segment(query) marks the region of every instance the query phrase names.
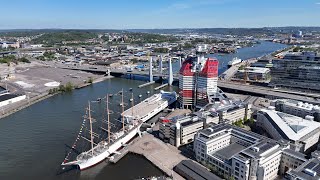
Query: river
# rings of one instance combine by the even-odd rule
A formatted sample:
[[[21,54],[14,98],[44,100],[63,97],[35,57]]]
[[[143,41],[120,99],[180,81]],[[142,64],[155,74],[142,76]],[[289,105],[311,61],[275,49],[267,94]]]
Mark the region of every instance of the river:
[[[82,121],[82,117],[85,108],[89,100],[94,100],[100,97],[104,97],[108,93],[114,94],[123,88],[127,92],[129,88],[133,88],[136,104],[139,100],[138,95],[141,94],[145,99],[147,90],[154,94],[154,88],[160,84],[153,85],[139,89],[136,87],[144,82],[122,78],[113,78],[79,90],[75,90],[71,93],[66,93],[57,95],[42,101],[11,115],[0,120],[0,144],[0,179],[86,179],[132,179],[156,175],[162,175],[163,173],[144,158],[132,155],[127,156],[121,160],[115,165],[108,165],[104,162],[89,170],[81,172],[74,170],[61,174],[57,173],[64,158],[66,150],[66,144],[71,145],[75,139]],[[219,59],[221,67],[219,68],[220,72],[226,69],[227,62],[236,56],[243,59],[257,57],[285,47],[284,45],[267,42],[263,42],[253,47],[239,49],[238,53],[221,56],[215,56]],[[112,102],[114,104],[111,109],[115,112],[119,111],[119,97],[113,97]],[[130,98],[131,94],[125,92],[126,101]],[[176,90],[177,87],[168,87],[164,90]]]

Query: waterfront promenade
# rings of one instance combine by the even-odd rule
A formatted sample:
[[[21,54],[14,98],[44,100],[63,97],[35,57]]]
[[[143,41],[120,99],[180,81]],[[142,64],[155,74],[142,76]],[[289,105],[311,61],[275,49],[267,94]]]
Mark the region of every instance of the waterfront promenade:
[[[152,135],[147,133],[140,138],[139,138],[133,143],[128,147],[128,150],[133,153],[142,155],[144,156],[155,165],[163,171],[169,176],[172,176],[174,180],[182,180],[185,179],[175,172],[173,170],[174,167],[183,160],[186,160],[187,158],[183,156],[177,148],[169,144],[167,144],[156,138]]]

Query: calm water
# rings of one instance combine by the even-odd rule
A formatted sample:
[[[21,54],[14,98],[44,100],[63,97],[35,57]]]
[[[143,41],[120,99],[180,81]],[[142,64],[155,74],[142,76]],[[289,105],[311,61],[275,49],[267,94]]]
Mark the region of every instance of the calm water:
[[[136,104],[139,100],[138,95],[142,94],[146,99],[147,95],[147,90],[154,94],[153,90],[158,84],[139,89],[137,87],[142,81],[114,78],[70,93],[60,94],[40,102],[0,120],[0,179],[105,179],[132,179],[155,175],[162,175],[162,172],[153,166],[144,158],[131,155],[124,158],[115,165],[109,165],[102,163],[88,171],[80,172],[76,170],[61,174],[57,173],[65,156],[66,148],[65,144],[71,145],[74,141],[82,121],[82,116],[84,113],[84,109],[89,100],[94,100],[100,97],[104,97],[106,93],[110,93],[114,94],[123,88],[126,90],[133,88]],[[285,47],[285,45],[264,42],[252,48],[244,48],[239,50],[237,54],[231,54],[223,56],[216,56],[220,61],[220,73],[225,69],[229,60],[236,56],[243,59],[260,56]],[[113,97],[112,102],[114,104],[111,108],[115,112],[119,112],[119,97]],[[132,93],[125,93],[127,103]],[[176,90],[175,86],[164,90]],[[94,105],[98,110],[100,105]]]
[[[231,54],[223,54],[225,55],[217,54],[210,54],[207,56],[217,58],[219,61],[219,74],[223,73],[227,68],[228,62],[232,60],[235,56],[243,60],[250,59],[248,58],[253,58],[268,54],[280,49],[287,47],[287,45],[276,43],[262,41],[261,44],[258,44],[253,47],[248,47],[242,48],[237,50],[237,53]],[[179,70],[178,63],[179,62],[175,62],[173,66],[173,71],[177,72]]]
[[[64,144],[71,145],[75,139],[81,125],[85,107],[88,103],[88,100],[95,100],[99,97],[103,97],[106,93],[110,93],[114,94],[123,88],[127,90],[132,86],[135,98],[138,102],[138,94],[142,94],[146,99],[148,90],[152,93],[157,84],[144,88],[138,89],[137,86],[142,83],[141,81],[127,80],[129,79],[113,78],[86,88],[75,91],[71,93],[60,94],[29,107],[1,120],[0,123],[0,135],[1,139],[0,154],[0,179],[23,179],[27,178],[40,179],[70,179],[74,179],[81,178],[83,173],[80,174],[75,172],[64,174],[57,176],[56,172],[59,168],[59,166],[64,158],[66,149]],[[161,175],[162,173],[145,160],[141,158],[127,158],[115,166],[111,166],[95,167],[92,174],[96,175],[97,179],[130,179],[141,176]],[[115,112],[119,112],[119,107],[120,97],[112,97],[113,106],[110,108]],[[125,93],[125,98],[127,102],[131,95],[130,93]],[[84,173],[86,178],[88,173]],[[100,109],[98,107],[93,109]],[[122,175],[118,177],[115,175]]]

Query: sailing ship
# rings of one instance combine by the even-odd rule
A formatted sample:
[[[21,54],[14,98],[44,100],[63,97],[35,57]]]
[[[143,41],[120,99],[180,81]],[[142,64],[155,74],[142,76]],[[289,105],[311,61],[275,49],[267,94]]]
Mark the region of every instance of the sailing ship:
[[[107,129],[101,126],[100,129],[108,134],[106,138],[101,138],[98,133],[93,132],[93,123],[98,121],[92,118],[91,111],[92,113],[90,101],[86,109],[86,113],[84,117],[83,122],[78,135],[74,144],[70,149],[61,165],[64,166],[77,166],[80,170],[84,170],[89,168],[103,161],[113,154],[115,153],[129,142],[132,138],[138,134],[140,135],[140,128],[143,122],[138,119],[133,119],[129,122],[125,122],[123,115],[122,118],[122,129],[116,132],[111,132],[110,114],[112,113],[109,109],[109,95],[105,96],[106,102],[106,109],[107,119],[103,121],[107,124]],[[75,158],[70,157],[76,150],[77,143],[80,139],[84,139],[85,141],[89,142],[90,146],[89,150],[77,154]],[[121,93],[121,103],[122,111],[123,113],[125,104],[123,101],[123,89]],[[84,135],[84,131],[89,131],[89,138]],[[89,124],[89,128],[86,127],[87,121]],[[100,143],[95,141],[100,140]],[[132,101],[132,107],[134,101]],[[133,93],[132,98],[133,100]]]

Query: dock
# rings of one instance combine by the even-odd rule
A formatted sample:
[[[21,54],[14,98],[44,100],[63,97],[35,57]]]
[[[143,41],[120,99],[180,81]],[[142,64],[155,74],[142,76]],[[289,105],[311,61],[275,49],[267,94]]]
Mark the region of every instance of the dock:
[[[126,155],[130,152],[129,151],[127,147],[125,147],[118,152],[122,154],[116,154],[112,156],[114,158],[110,158],[109,161],[110,162],[115,164],[116,163],[120,160]]]
[[[173,179],[178,180],[183,180],[184,178],[182,177],[174,171],[173,172],[173,168],[183,160],[186,160],[187,158],[183,156],[179,150],[175,147],[169,144],[167,144],[156,138],[152,135],[147,133],[140,138],[138,136],[137,140],[128,147],[129,151],[135,154],[143,155],[146,158],[169,176],[172,176]]]
[[[169,83],[164,83],[166,84],[163,84],[155,88],[154,89],[154,90],[158,90],[163,88],[169,85],[167,84]]]
[[[139,85],[138,87],[140,88],[151,85],[155,83],[155,81],[153,81],[143,84]]]

